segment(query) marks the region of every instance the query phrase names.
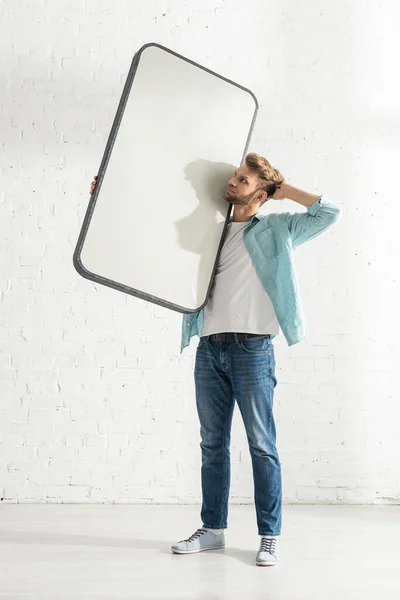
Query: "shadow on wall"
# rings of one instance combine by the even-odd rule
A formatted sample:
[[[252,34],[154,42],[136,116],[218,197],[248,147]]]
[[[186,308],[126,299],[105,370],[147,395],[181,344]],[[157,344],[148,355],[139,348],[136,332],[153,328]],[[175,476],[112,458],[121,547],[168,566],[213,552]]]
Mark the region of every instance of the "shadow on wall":
[[[204,297],[201,292],[204,288],[204,280],[210,278],[210,257],[217,257],[218,249],[221,243],[227,217],[231,210],[231,205],[223,196],[229,180],[237,167],[223,162],[214,162],[203,159],[199,159],[186,165],[184,169],[185,179],[189,181],[195,192],[198,204],[195,210],[189,215],[175,222],[179,243],[182,248],[193,253],[200,254],[196,291],[197,291],[196,301],[199,306],[204,302]]]

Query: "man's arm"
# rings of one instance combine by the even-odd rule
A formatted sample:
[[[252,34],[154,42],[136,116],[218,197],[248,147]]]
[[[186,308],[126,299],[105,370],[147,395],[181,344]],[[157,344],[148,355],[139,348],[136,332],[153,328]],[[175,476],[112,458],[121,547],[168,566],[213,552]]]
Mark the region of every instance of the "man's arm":
[[[323,196],[310,193],[285,183],[280,186],[278,194],[301,204],[307,208],[307,212],[297,213],[281,213],[281,216],[286,219],[287,225],[291,236],[293,249],[317,236],[332,226],[341,217],[341,212],[340,208],[330,202]]]
[[[311,206],[322,196],[320,195],[313,194],[300,189],[288,184],[287,183],[283,190],[286,195],[286,198],[290,199],[299,203],[307,207]]]

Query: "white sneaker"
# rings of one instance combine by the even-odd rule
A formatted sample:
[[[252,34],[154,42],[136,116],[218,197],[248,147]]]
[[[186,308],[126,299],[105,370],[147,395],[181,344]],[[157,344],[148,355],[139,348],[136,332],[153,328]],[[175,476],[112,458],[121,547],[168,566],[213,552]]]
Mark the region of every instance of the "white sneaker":
[[[194,534],[187,539],[178,542],[171,546],[171,550],[175,553],[181,554],[194,553],[200,552],[205,550],[209,550],[223,548],[225,547],[225,543],[224,532],[217,534],[211,532],[204,528],[199,528]]]
[[[270,566],[278,564],[278,558],[276,552],[277,537],[261,537],[260,546],[256,559],[256,564],[260,566]]]

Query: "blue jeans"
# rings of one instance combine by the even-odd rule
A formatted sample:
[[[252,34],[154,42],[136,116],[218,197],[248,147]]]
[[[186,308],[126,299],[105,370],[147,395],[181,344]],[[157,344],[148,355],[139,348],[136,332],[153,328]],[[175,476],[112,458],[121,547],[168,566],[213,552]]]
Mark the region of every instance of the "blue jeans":
[[[282,493],[281,466],[276,446],[276,432],[273,414],[273,398],[276,385],[274,349],[270,334],[240,342],[227,343],[213,340],[208,336],[201,337],[197,348],[194,373],[197,410],[200,422],[202,465],[201,469],[202,499],[201,517],[204,528],[227,528],[229,490],[230,486],[230,435],[235,399],[238,404],[244,424],[251,458],[254,484],[254,496],[258,533],[262,535],[279,535],[281,531]]]

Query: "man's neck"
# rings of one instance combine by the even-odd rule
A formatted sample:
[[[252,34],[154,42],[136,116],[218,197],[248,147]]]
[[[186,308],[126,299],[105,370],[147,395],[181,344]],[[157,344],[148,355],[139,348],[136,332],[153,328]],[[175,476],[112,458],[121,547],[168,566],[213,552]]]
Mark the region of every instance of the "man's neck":
[[[243,206],[243,207],[236,205],[235,204],[233,214],[232,221],[237,222],[244,222],[249,221],[257,214],[257,210],[256,212],[251,212],[250,215],[246,209],[247,207]]]

